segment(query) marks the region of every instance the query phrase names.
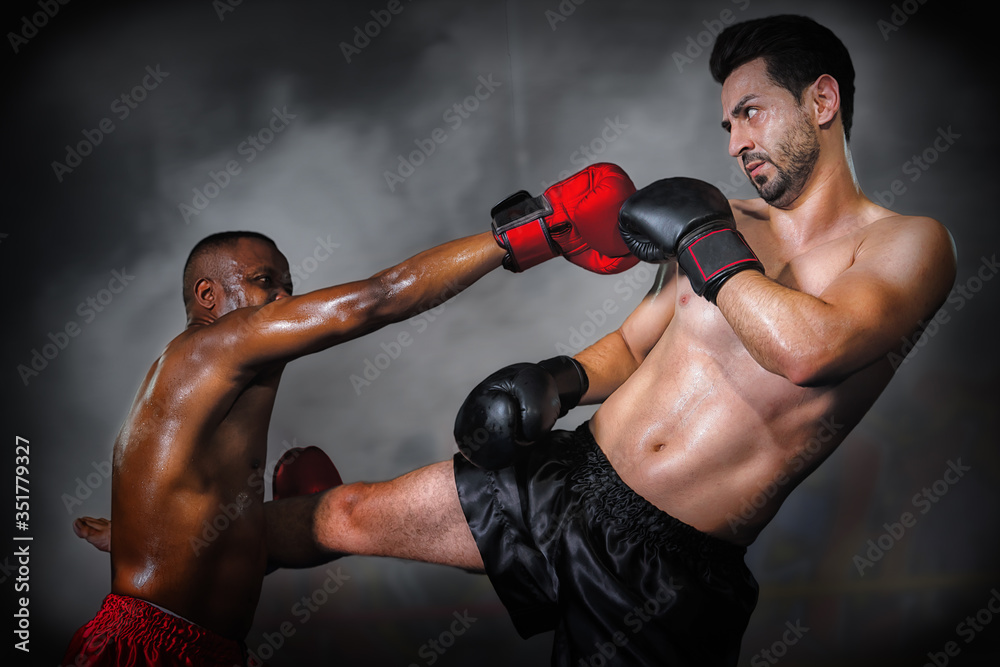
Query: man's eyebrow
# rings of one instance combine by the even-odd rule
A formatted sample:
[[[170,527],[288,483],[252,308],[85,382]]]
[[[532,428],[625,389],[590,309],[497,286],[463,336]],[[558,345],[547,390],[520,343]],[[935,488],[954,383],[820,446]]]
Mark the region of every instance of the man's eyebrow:
[[[751,93],[744,96],[735,104],[729,114],[734,117],[739,115],[745,107],[749,101],[758,96],[754,93]],[[730,131],[731,123],[727,120],[723,120],[721,123],[722,128],[727,131]]]
[[[268,265],[264,264],[257,265],[252,265],[247,268],[247,275],[262,274],[268,274],[273,273],[274,269]]]

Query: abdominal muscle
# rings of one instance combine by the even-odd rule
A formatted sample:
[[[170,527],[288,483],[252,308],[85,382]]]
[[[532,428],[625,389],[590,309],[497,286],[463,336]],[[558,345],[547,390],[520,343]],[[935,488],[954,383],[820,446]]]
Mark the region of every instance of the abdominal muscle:
[[[837,395],[832,388],[803,388],[758,366],[719,314],[702,311],[708,304],[697,303],[695,312],[679,313],[638,369],[599,409],[590,423],[595,439],[623,481],[640,495],[670,515],[706,533],[737,544],[750,544],[794,487],[840,443],[865,410],[836,404]],[[823,423],[835,425],[831,433],[820,433]],[[822,421],[836,411],[833,421]]]

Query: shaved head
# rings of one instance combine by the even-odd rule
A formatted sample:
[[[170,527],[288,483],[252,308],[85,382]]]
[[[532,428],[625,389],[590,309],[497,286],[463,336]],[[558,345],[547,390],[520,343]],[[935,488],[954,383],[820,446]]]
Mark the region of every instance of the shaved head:
[[[277,249],[275,242],[267,236],[256,232],[244,231],[231,231],[218,233],[208,236],[196,244],[189,255],[184,267],[183,276],[183,296],[185,308],[187,311],[194,296],[194,287],[198,280],[207,277],[219,282],[227,264],[223,261],[228,253],[234,251],[240,240],[245,239],[251,239],[265,242]]]

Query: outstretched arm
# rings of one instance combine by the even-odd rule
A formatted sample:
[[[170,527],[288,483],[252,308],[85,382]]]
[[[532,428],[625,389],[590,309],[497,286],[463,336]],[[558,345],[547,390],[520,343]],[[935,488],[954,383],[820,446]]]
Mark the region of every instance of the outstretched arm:
[[[448,242],[420,253],[367,279],[278,300],[257,308],[236,310],[220,319],[213,327],[213,335],[221,347],[237,356],[234,364],[251,371],[276,363],[283,363],[360,336],[438,305],[454,296],[500,265],[505,253],[489,232]]]
[[[623,202],[634,192],[634,186],[626,174],[616,165],[599,164],[590,166],[547,189],[543,196],[525,199],[525,191],[510,197],[491,211],[493,231],[442,244],[365,280],[278,300],[248,312],[242,308],[218,320],[212,327],[213,333],[204,337],[214,349],[235,350],[234,366],[242,371],[252,372],[330,347],[431,308],[456,295],[488,272],[502,264],[516,273],[560,254],[591,271],[610,274],[625,270],[639,260],[629,254],[617,230],[617,213]]]
[[[819,296],[813,296],[781,285],[755,271],[744,271],[732,277],[720,290],[716,304],[750,354],[764,368],[804,387],[835,383],[888,354],[942,305],[955,278],[955,253],[948,230],[930,218],[900,218],[884,222],[866,238],[856,254],[853,265],[836,278]]]

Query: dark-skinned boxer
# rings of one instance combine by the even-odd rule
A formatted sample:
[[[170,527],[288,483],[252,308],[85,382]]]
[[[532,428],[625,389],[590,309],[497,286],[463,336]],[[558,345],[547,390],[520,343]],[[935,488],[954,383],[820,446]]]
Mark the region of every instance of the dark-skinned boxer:
[[[118,665],[167,664],[229,664],[236,667],[244,662],[243,655],[235,650],[234,643],[189,622],[184,622],[171,612],[138,598],[112,593],[106,597],[97,615],[75,633],[67,650],[64,665],[84,664],[90,667],[114,667]],[[342,478],[329,456],[317,446],[291,448],[285,451],[275,465],[272,477],[273,500],[316,494],[342,484]],[[110,550],[110,521],[85,517],[73,523],[77,533],[93,530],[98,540],[89,540],[100,549]],[[267,573],[276,568],[269,566]]]
[[[97,545],[110,530],[112,590],[95,619],[77,632],[63,661],[68,665],[233,665],[245,662],[243,641],[253,617],[265,572],[278,563],[271,555],[280,552],[284,524],[263,501],[263,474],[269,421],[282,371],[288,362],[354,338],[431,308],[500,265],[518,272],[560,255],[594,272],[615,273],[636,264],[615,229],[618,209],[635,189],[627,175],[614,165],[594,164],[534,197],[520,191],[493,209],[493,231],[439,245],[367,279],[292,297],[287,261],[270,239],[256,233],[236,232],[210,236],[194,248],[184,269],[184,296],[189,326],[171,341],[146,374],[114,446],[112,488],[112,532],[109,524],[84,519],[75,528]],[[335,485],[335,470],[309,449],[294,453],[312,464],[285,459],[275,472],[276,499],[284,493],[309,498],[307,492]],[[206,540],[204,528],[224,513],[227,526]],[[310,481],[316,466],[323,466],[327,472]]]

